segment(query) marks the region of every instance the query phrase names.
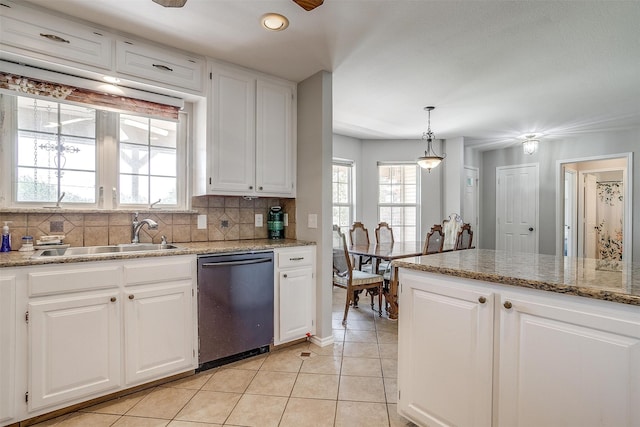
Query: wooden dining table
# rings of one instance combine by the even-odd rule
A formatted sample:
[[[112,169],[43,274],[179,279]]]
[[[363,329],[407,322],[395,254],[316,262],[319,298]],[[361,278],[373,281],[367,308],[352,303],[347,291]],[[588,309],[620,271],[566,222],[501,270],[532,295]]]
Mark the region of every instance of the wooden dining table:
[[[385,244],[353,245],[349,246],[348,251],[351,255],[371,257],[383,261],[392,261],[396,259],[418,256],[422,255],[422,248],[423,242],[417,241],[405,241],[403,242],[395,242],[392,244]],[[397,274],[397,268],[392,268],[389,289],[384,291],[385,300],[389,303],[389,319],[398,319],[397,291],[398,287]],[[380,263],[374,262],[374,266]]]

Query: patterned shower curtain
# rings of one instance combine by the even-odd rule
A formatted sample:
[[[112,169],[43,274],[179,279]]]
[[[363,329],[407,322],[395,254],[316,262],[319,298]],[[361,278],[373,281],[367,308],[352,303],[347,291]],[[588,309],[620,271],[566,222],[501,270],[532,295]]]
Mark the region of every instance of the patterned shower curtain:
[[[597,182],[597,206],[596,211],[597,229],[597,258],[603,260],[618,261],[622,261],[623,243],[622,239],[623,231],[623,185],[622,181]]]

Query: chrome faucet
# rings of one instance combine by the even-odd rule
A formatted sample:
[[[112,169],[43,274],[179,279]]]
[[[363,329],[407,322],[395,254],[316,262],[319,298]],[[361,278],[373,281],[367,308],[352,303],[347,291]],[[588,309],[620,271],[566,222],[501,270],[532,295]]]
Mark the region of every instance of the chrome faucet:
[[[131,243],[135,244],[139,243],[139,234],[140,230],[144,224],[147,224],[149,229],[158,229],[158,224],[154,221],[150,219],[144,219],[138,222],[138,212],[135,212],[133,218],[132,224]]]

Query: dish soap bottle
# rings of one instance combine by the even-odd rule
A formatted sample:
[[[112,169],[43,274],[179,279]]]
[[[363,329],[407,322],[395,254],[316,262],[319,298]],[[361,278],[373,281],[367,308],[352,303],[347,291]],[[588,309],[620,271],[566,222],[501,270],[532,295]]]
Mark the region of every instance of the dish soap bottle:
[[[0,247],[0,252],[10,252],[11,250],[11,235],[9,231],[9,228],[8,223],[12,221],[4,221],[4,225],[2,229],[2,241]]]

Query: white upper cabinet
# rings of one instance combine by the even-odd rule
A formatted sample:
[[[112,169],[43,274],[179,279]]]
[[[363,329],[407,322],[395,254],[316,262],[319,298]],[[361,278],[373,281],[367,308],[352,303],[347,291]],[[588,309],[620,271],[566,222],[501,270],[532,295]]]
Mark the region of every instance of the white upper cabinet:
[[[197,56],[170,50],[130,39],[116,41],[116,69],[118,73],[162,84],[197,92],[202,92],[203,75],[205,62],[203,58]]]
[[[55,62],[60,62],[59,59],[102,69],[110,70],[112,66],[113,38],[103,30],[85,25],[50,14],[38,9],[27,7],[8,1],[3,1],[0,7],[0,42],[3,50],[23,56],[32,56],[38,59],[51,59]]]
[[[295,197],[295,84],[242,69],[215,63],[211,69],[211,82],[209,126],[211,140],[207,150],[209,161],[207,192],[211,194],[286,197]]]

